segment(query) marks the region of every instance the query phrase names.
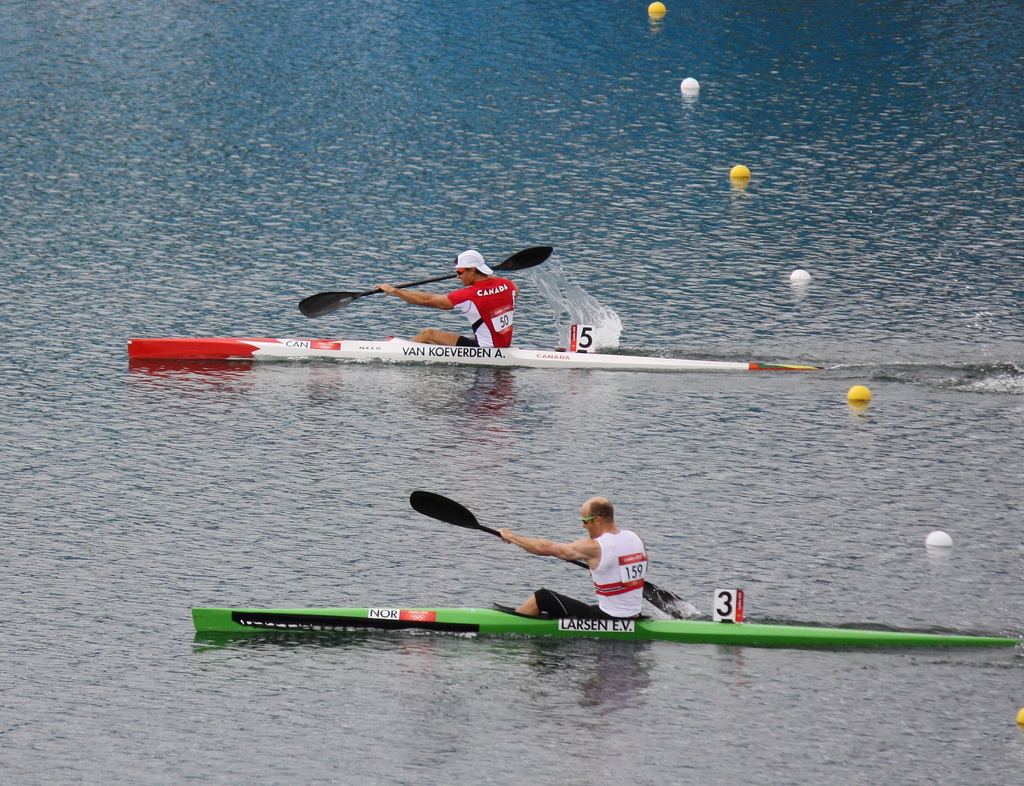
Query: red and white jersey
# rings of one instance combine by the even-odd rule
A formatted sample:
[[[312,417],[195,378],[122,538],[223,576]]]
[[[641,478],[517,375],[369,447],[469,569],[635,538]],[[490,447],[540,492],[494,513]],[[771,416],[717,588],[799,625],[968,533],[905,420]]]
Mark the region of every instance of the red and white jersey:
[[[512,339],[515,296],[515,288],[510,280],[499,278],[490,278],[446,295],[454,308],[464,314],[471,324],[479,346],[505,348],[510,347]]]
[[[633,531],[621,530],[616,534],[606,533],[596,538],[601,547],[601,562],[591,573],[598,599],[598,604],[602,611],[615,617],[629,617],[640,614],[642,607],[644,579],[647,571],[648,562],[643,542]]]

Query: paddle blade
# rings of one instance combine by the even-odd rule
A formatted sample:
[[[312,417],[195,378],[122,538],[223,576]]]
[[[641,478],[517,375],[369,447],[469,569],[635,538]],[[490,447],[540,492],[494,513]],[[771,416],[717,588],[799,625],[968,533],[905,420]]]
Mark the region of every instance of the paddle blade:
[[[549,258],[553,251],[553,247],[549,246],[539,246],[524,249],[514,254],[493,269],[499,271],[513,271],[525,269],[541,264]]]
[[[300,312],[307,317],[316,318],[331,313],[348,304],[365,293],[347,292],[323,292],[304,298],[298,305]]]
[[[688,618],[684,610],[687,605],[683,599],[671,592],[646,581],[643,588],[643,597],[654,606],[676,618]]]
[[[460,504],[443,496],[429,492],[416,490],[410,496],[410,504],[418,513],[458,526],[473,529],[487,530],[479,524],[473,513]]]

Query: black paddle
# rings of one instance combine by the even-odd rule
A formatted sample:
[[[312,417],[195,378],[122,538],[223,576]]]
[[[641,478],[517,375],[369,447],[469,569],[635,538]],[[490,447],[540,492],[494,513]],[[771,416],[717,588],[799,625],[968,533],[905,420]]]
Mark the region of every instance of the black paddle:
[[[417,512],[444,522],[469,529],[476,529],[500,537],[498,531],[480,524],[473,513],[459,503],[438,494],[416,490],[410,495],[410,504]],[[686,618],[675,607],[684,599],[645,580],[643,591],[644,598],[657,608],[677,618]],[[589,565],[584,560],[571,560],[570,563],[589,569]]]
[[[303,299],[298,306],[301,313],[310,318],[321,317],[349,304],[359,298],[378,293],[382,290],[373,289],[361,292],[325,292],[316,294]],[[533,267],[542,263],[552,254],[553,248],[549,246],[539,246],[524,249],[514,254],[492,269],[496,271],[515,271]],[[455,278],[457,274],[450,274],[400,285],[398,288],[407,288],[424,284]]]

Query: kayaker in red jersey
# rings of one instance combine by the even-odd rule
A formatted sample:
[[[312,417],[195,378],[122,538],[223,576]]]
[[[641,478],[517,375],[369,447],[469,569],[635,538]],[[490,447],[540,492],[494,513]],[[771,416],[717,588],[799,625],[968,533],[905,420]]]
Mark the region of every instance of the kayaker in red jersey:
[[[503,541],[517,545],[531,553],[543,556],[555,556],[566,561],[584,560],[590,569],[599,603],[592,605],[543,588],[539,590],[517,609],[517,613],[532,616],[546,615],[557,618],[634,618],[640,615],[642,607],[644,579],[647,569],[647,554],[642,540],[632,531],[620,529],[615,525],[613,505],[604,497],[595,497],[585,502],[581,510],[582,523],[589,536],[569,544],[517,535],[506,527],[498,531]]]
[[[445,310],[457,310],[464,314],[471,324],[474,336],[470,338],[431,328],[423,330],[413,338],[414,342],[452,346],[507,348],[511,346],[513,329],[515,298],[518,288],[512,281],[494,275],[492,269],[486,265],[481,254],[474,250],[467,250],[458,255],[455,264],[456,272],[464,287],[446,295],[434,294],[398,288],[388,284],[378,284],[374,288],[410,303]]]

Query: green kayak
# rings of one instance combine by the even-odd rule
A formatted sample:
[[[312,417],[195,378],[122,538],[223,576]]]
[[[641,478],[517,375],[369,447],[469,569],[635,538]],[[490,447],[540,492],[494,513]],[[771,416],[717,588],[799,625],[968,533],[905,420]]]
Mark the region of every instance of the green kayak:
[[[246,634],[275,631],[321,631],[359,629],[406,629],[473,634],[603,638],[621,640],[657,640],[688,643],[706,643],[788,648],[834,648],[952,646],[1011,646],[1021,643],[1019,639],[957,634],[747,623],[728,623],[692,620],[657,620],[644,618],[636,620],[538,619],[492,609],[465,608],[409,609],[379,608],[267,609],[193,608],[193,620],[198,634]]]

